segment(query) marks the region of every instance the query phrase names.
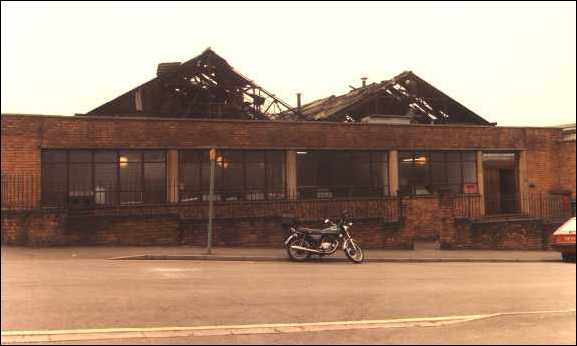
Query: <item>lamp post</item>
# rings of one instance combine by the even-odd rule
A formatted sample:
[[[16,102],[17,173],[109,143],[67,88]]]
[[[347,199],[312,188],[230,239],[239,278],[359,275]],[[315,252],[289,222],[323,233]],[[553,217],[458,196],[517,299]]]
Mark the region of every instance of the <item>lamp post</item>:
[[[210,168],[209,206],[208,215],[208,221],[207,232],[208,236],[207,243],[207,254],[211,255],[212,251],[212,238],[213,228],[214,206],[214,185],[215,175],[216,153],[216,149],[212,148],[209,152]]]

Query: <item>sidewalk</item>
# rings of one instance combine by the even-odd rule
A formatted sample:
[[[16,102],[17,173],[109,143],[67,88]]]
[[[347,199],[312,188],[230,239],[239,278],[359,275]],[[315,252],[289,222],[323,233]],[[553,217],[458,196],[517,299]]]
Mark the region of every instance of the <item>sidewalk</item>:
[[[177,260],[256,261],[268,262],[289,261],[285,249],[259,248],[214,248],[211,255],[206,255],[206,248],[190,247],[72,247],[48,248],[32,248],[6,247],[2,246],[2,261],[9,260],[49,260],[66,259],[139,260]],[[430,248],[418,248],[414,250],[391,250],[365,249],[365,257],[367,262],[397,262],[416,263],[439,262],[469,262],[492,263],[521,262],[560,262],[560,254],[552,251],[516,251],[494,250],[438,250]],[[341,250],[332,256],[321,258],[322,262],[342,262],[347,260]]]

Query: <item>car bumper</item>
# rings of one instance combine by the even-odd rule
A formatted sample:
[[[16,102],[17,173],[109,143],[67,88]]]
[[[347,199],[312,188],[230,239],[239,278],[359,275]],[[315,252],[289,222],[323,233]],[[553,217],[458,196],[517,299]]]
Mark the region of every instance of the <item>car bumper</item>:
[[[561,243],[553,243],[551,246],[554,250],[560,252],[570,254],[576,255],[576,245],[575,243],[571,244]]]

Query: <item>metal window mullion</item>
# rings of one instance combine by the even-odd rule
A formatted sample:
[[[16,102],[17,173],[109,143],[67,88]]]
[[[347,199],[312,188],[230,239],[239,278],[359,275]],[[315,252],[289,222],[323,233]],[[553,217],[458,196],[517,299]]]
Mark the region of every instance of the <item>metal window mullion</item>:
[[[270,179],[269,178],[270,170],[268,157],[269,155],[269,151],[264,151],[264,165],[265,181],[264,186],[265,200],[269,200],[269,183]]]
[[[68,208],[70,203],[69,204],[70,192],[70,151],[66,149],[66,190],[65,203],[65,207]]]
[[[144,155],[144,151],[140,150],[140,167],[141,174],[139,188],[142,202],[145,203],[145,191],[146,187],[145,178],[145,168]]]
[[[116,162],[115,162],[117,181],[116,180],[117,198],[117,205],[121,205],[121,194],[122,187],[120,173],[120,152],[118,149],[116,152]]]
[[[246,151],[242,149],[241,154],[241,163],[243,174],[243,184],[242,199],[246,201],[247,195],[247,174],[246,163],[247,165],[246,158]]]
[[[92,186],[91,187],[93,199],[92,203],[96,204],[96,190],[95,192],[96,178],[95,159],[95,151],[93,150],[91,150],[91,167],[92,177],[91,182]]]

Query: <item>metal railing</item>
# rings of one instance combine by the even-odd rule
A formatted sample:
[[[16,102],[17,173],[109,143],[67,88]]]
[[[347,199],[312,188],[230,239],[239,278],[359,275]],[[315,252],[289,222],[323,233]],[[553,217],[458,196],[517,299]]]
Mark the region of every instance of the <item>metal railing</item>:
[[[455,196],[454,206],[455,210],[455,216],[464,218],[473,219],[477,219],[481,217],[483,212],[482,208],[482,204],[484,203],[482,196],[478,194],[460,194]]]
[[[2,210],[60,209],[83,212],[104,209],[112,213],[130,213],[127,207],[139,207],[139,214],[158,212],[164,207],[177,207],[179,213],[188,219],[206,219],[208,214],[209,190],[185,190],[182,185],[166,183],[126,185],[95,183],[90,186],[80,185],[53,184],[41,187],[41,179],[37,176],[12,176],[2,175]],[[363,195],[362,190],[342,196],[337,195],[306,199],[302,196],[290,196],[284,191],[266,191],[249,188],[245,189],[215,189],[215,219],[276,217],[285,214],[291,214],[304,220],[317,220],[329,217],[337,217],[345,209],[354,219],[376,218],[395,222],[401,218],[401,207],[398,198],[367,196]],[[353,191],[349,186],[346,191]]]
[[[557,222],[565,220],[572,216],[571,200],[570,196],[536,192],[529,192],[529,193],[505,195],[500,195],[492,197],[485,196],[485,209],[487,215],[498,215],[517,214],[540,218],[548,222]]]

